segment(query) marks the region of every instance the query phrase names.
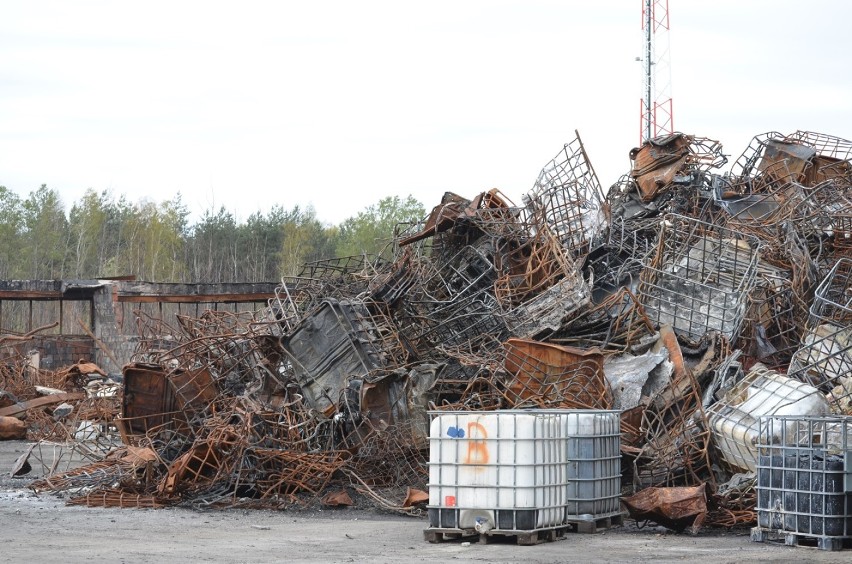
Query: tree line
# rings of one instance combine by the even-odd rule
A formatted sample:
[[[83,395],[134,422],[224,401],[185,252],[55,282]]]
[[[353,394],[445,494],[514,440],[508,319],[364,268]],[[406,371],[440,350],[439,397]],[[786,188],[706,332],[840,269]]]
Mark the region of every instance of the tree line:
[[[333,257],[381,253],[391,242],[396,224],[420,220],[425,214],[423,205],[412,196],[384,198],[337,225],[325,225],[317,219],[314,209],[276,205],[252,214],[244,221],[239,221],[223,207],[205,211],[195,223],[189,223],[190,214],[180,195],[163,202],[129,202],[125,196],[115,197],[107,191],[88,190],[68,211],[57,191],[43,185],[25,198],[0,185],[0,279],[91,279],[132,275],[141,280],[163,282],[208,283],[276,281],[282,277],[298,274],[304,263]]]

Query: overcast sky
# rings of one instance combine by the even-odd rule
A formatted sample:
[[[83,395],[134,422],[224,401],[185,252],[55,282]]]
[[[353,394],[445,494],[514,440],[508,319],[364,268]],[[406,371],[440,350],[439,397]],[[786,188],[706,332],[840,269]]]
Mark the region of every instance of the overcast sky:
[[[412,194],[430,209],[447,190],[469,197],[496,186],[519,204],[541,169],[578,130],[605,189],[629,170],[628,151],[638,144],[642,41],[640,0],[262,1],[84,1],[0,0],[0,183],[24,196],[43,183],[57,190],[69,206],[89,188],[162,202],[180,192],[193,216],[222,205],[241,219],[272,204],[314,206],[321,221],[334,224],[387,196]],[[848,32],[852,3],[838,1],[670,0],[672,89],[676,130],[720,140],[734,161],[754,135],[772,130],[788,133],[800,128],[852,139],[852,33]]]

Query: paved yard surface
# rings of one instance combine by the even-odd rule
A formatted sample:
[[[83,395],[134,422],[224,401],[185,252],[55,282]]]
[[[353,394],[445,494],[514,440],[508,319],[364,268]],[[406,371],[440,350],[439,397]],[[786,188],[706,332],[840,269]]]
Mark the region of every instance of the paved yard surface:
[[[36,496],[25,487],[32,479],[10,478],[7,472],[15,458],[27,447],[25,442],[0,442],[0,562],[66,563],[71,562],[284,562],[523,562],[527,564],[558,562],[661,562],[678,561],[701,562],[852,562],[852,550],[831,553],[805,547],[796,548],[750,542],[747,530],[727,532],[705,530],[696,535],[666,533],[664,529],[651,527],[638,531],[633,524],[601,534],[587,535],[570,533],[556,542],[527,547],[500,541],[486,545],[456,541],[431,545],[422,539],[426,520],[383,515],[355,509],[319,511],[198,511],[187,509],[142,510],[130,509],[94,509],[65,505],[62,500],[50,495]]]

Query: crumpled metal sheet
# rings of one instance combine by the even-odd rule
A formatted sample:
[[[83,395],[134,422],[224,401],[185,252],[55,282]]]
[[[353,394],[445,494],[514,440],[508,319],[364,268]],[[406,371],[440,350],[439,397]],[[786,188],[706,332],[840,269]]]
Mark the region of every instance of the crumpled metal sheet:
[[[649,351],[641,355],[633,355],[629,353],[609,357],[604,364],[604,372],[613,394],[615,409],[626,410],[634,408],[639,405],[643,396],[647,397],[656,392],[670,377],[672,368],[669,362],[668,371],[659,369],[664,363],[668,363],[668,351],[664,349],[655,352]],[[659,373],[663,378],[651,378],[652,373]]]
[[[646,488],[631,496],[623,497],[622,501],[626,507],[631,517],[637,520],[649,520],[679,532],[691,528],[693,533],[697,532],[703,524],[708,511],[707,502],[706,483],[691,487],[652,487]]]
[[[680,133],[675,133],[668,136],[652,139],[647,142],[640,148],[633,149],[630,153],[630,158],[634,161],[632,173],[638,185],[642,201],[647,202],[653,200],[659,192],[669,186],[676,176],[684,167],[689,151],[689,138]]]
[[[633,163],[631,175],[635,182],[642,202],[649,203],[669,189],[674,183],[689,184],[694,177],[711,168],[718,168],[728,160],[722,153],[722,146],[717,141],[676,132],[668,135],[647,140],[642,146],[631,150],[629,156]]]

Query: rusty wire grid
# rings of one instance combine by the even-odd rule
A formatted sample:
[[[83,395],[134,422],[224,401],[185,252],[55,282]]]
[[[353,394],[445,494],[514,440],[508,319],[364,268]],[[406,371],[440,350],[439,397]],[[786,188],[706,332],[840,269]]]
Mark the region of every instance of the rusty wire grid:
[[[709,451],[710,435],[707,417],[702,405],[702,393],[707,384],[704,380],[719,364],[720,360],[729,357],[729,346],[726,340],[718,335],[709,336],[699,362],[692,367],[686,364],[684,354],[672,329],[667,326],[660,330],[660,345],[668,350],[672,368],[663,385],[653,394],[622,414],[622,422],[628,423],[628,433],[622,433],[622,450],[632,461],[630,472],[634,488],[696,486],[707,483],[710,491],[715,491],[716,481]],[[701,376],[702,381],[698,380],[692,370]]]
[[[470,222],[487,237],[494,239],[523,241],[532,238],[535,233],[535,227],[528,222],[529,209],[524,207],[487,207],[476,210],[470,217]]]
[[[315,308],[329,295],[337,293],[334,285],[323,280],[297,277],[282,277],[281,284],[275,288],[275,296],[268,301],[268,319],[276,322],[271,333],[279,335],[290,332],[298,325],[307,313]]]
[[[189,340],[159,355],[157,363],[178,370],[189,372],[193,382],[197,381],[201,372],[200,367],[205,367],[220,390],[228,390],[235,394],[242,394],[247,390],[256,391],[262,389],[264,378],[271,372],[264,367],[263,358],[256,341],[231,335],[210,335]],[[193,390],[190,393],[203,393]]]
[[[280,285],[275,288],[275,296],[268,301],[267,320],[275,322],[271,327],[271,333],[279,336],[293,330],[309,312],[320,306],[322,300],[330,298],[341,300],[354,298],[368,291],[369,287],[375,288],[382,286],[379,277],[393,276],[392,265],[383,259],[368,255],[361,255],[314,261],[305,264],[298,275],[282,277]]]
[[[797,347],[801,328],[801,320],[807,316],[818,274],[816,263],[811,258],[805,243],[788,223],[775,239],[761,239],[760,253],[755,284],[747,296],[747,308],[739,345],[751,362],[758,361],[773,367],[786,369],[793,353]]]
[[[739,345],[745,353],[750,362],[760,362],[772,368],[785,370],[798,346],[802,305],[801,290],[797,290],[789,279],[782,276],[765,275],[759,276],[757,282],[748,297],[748,304],[739,341]]]
[[[358,476],[359,480],[351,485],[364,484],[374,488],[409,487],[423,490],[427,488],[428,472],[427,465],[428,455],[428,432],[424,438],[422,430],[409,421],[403,421],[382,429],[378,429],[368,435],[351,458],[347,460],[346,467],[351,474]]]
[[[610,236],[609,241],[592,250],[586,261],[584,273],[591,282],[593,303],[599,304],[623,288],[636,292],[641,273],[650,255],[656,247],[659,225],[658,219],[644,220],[644,227],[635,222],[631,231],[626,231],[624,221],[615,221],[609,231]]]
[[[606,224],[603,193],[601,186],[588,158],[579,134],[575,132],[576,138],[565,145],[550,162],[543,167],[530,193],[523,199],[533,221],[539,226],[550,230],[554,237],[579,258],[584,257],[593,241]]]
[[[426,358],[435,347],[441,344],[448,346],[461,346],[483,334],[504,335],[507,330],[504,322],[499,315],[499,305],[493,291],[493,285],[498,275],[484,245],[463,247],[442,268],[432,267],[422,282],[411,290],[405,303],[397,313],[400,328],[420,356]]]
[[[154,496],[141,494],[136,494],[120,489],[104,488],[78,496],[69,498],[67,502],[70,505],[79,505],[88,507],[119,508],[154,509],[161,509],[169,506]]]
[[[436,401],[432,408],[447,411],[472,410],[491,411],[505,407],[502,392],[503,388],[502,383],[505,379],[504,374],[481,371],[475,375],[457,379],[447,378],[441,380],[436,387],[435,391]]]
[[[842,258],[852,258],[852,204],[849,208],[835,215],[833,227],[832,256],[838,260]]]
[[[378,364],[388,371],[407,365],[413,357],[413,352],[410,344],[404,336],[399,332],[391,311],[384,302],[375,300],[370,297],[363,300],[364,305],[363,314],[358,324],[368,336],[379,357]]]
[[[71,414],[59,418],[43,413],[31,412],[28,418],[30,425],[28,439],[36,441],[25,457],[26,462],[32,467],[40,468],[43,475],[48,477],[68,471],[81,464],[98,463],[122,444],[114,424],[118,411],[118,397],[90,397],[74,402]]]
[[[817,226],[825,223],[825,211],[814,202],[829,188],[824,185],[809,190],[796,183],[781,184],[761,192],[729,197],[718,202],[726,214],[721,218],[727,228],[759,239],[759,258],[754,286],[747,296],[748,302],[740,344],[750,362],[759,361],[785,370],[798,343],[802,319],[806,318],[818,276],[818,264],[811,256],[824,254],[822,237],[804,236],[800,231],[813,233]],[[741,180],[739,186],[746,186]]]
[[[24,400],[36,397],[37,393],[35,389],[37,385],[53,388],[62,388],[65,381],[64,374],[54,371],[40,370],[32,366],[28,357],[24,354],[20,353],[15,349],[4,355],[0,364],[0,389],[18,400]]]
[[[428,431],[429,423],[428,419],[424,421],[427,433],[423,435],[423,429],[408,420],[370,433],[341,471],[349,480],[351,488],[363,495],[365,500],[372,506],[383,510],[412,515],[420,515],[424,512],[420,507],[406,505],[408,494],[413,491],[424,491],[428,489]]]
[[[416,257],[431,257],[434,238],[421,235],[428,230],[426,224],[427,218],[419,220],[414,220],[398,223],[394,226],[392,248],[392,262],[397,263],[404,258],[405,255]]]
[[[573,290],[584,285],[574,260],[554,236],[542,229],[529,239],[495,240],[494,263],[499,276],[494,282],[494,293],[503,310],[509,312],[527,303],[565,278]],[[579,305],[583,298],[579,296],[577,300]],[[578,293],[585,293],[581,288]]]
[[[180,504],[199,506],[234,505],[240,497],[247,496],[272,505],[293,500],[297,493],[319,494],[344,462],[346,453],[330,450],[310,453],[309,448],[314,444],[303,419],[287,418],[284,411],[260,413],[259,406],[245,399],[232,398],[228,401],[220,400],[219,407],[207,417],[189,422],[195,426],[194,439],[171,432],[163,426],[151,430],[140,440],[135,452],[147,453],[141,466],[138,457],[121,456],[121,449],[102,460],[35,483],[34,488],[76,492],[78,503],[131,507],[142,506],[153,507]]]
[[[505,377],[502,365],[503,342],[491,335],[484,334],[459,345],[450,346],[438,345],[435,350],[435,357],[442,356],[442,368],[438,374],[432,387],[432,404],[441,409],[451,410],[454,406],[466,409],[479,409],[486,410],[497,409],[503,406],[500,390]]]
[[[175,326],[142,310],[134,310],[133,312],[138,334],[135,353],[131,356],[131,362],[157,362],[160,354],[167,352],[176,346],[183,332],[179,325]]]
[[[758,193],[775,186],[781,186],[792,183],[813,186],[826,180],[841,178],[848,178],[851,170],[849,160],[852,155],[852,142],[841,138],[813,132],[799,131],[786,135],[774,131],[755,136],[747,148],[734,164],[731,170],[732,176],[753,180],[749,187],[749,193]]]
[[[792,182],[776,183],[759,190],[754,189],[754,180],[747,177],[727,177],[719,181],[716,204],[726,213],[723,219],[725,225],[733,229],[749,233],[768,241],[774,239],[783,227],[784,222],[796,220],[805,215],[810,208],[807,202],[810,191],[800,184]],[[806,217],[801,219],[807,221]]]
[[[304,271],[308,274],[321,275],[329,270],[334,274],[325,278],[313,278],[304,276],[284,277],[275,291],[275,297],[270,300],[269,319],[274,320],[277,324],[274,334],[279,335],[292,332],[301,321],[312,311],[321,306],[322,301],[330,298],[340,300],[362,299],[366,295],[376,302],[381,302],[389,306],[394,305],[417,280],[419,274],[415,263],[412,259],[410,249],[405,249],[396,262],[354,263],[364,267],[360,270],[351,270],[330,268],[325,260],[320,269],[320,263],[311,263],[311,268]],[[351,266],[351,259],[347,264]]]
[[[625,352],[654,336],[656,332],[654,321],[646,314],[643,306],[636,295],[626,286],[603,298],[601,302],[569,322],[558,332],[551,336],[550,341],[554,343],[585,348],[595,347],[607,353],[616,354]]]
[[[305,263],[297,278],[312,280],[320,280],[337,286],[344,295],[358,295],[365,287],[367,282],[373,277],[384,260],[378,257],[367,254],[319,260]]]
[[[714,493],[709,496],[709,509],[705,524],[709,526],[716,526],[730,528],[755,524],[757,520],[756,506],[757,494],[755,487],[756,480],[752,478],[749,482],[737,488],[732,488],[722,493]]]
[[[774,183],[784,184],[804,181],[804,172],[807,165],[807,160],[815,155],[814,149],[796,144],[784,142],[784,135],[776,131],[771,131],[755,136],[744,151],[731,167],[731,174],[735,177],[749,179],[758,179],[754,186],[750,187],[749,192],[758,192]],[[795,149],[801,147],[799,154],[791,154],[790,163],[784,156],[783,149],[789,146]]]
[[[276,501],[282,499],[294,500],[297,493],[306,493],[315,496],[321,495],[329,484],[334,474],[344,466],[343,452],[306,453],[294,452],[286,450],[255,448],[249,453],[256,458],[255,470],[259,476],[249,483],[257,489],[260,500]]]
[[[820,271],[819,279],[828,272],[836,261],[848,253],[850,236],[848,218],[852,216],[852,201],[849,196],[852,185],[852,166],[848,160],[852,143],[839,138],[806,132],[798,132],[785,138],[776,133],[758,136],[739,162],[743,165],[735,170],[741,174],[727,177],[719,191],[717,203],[727,214],[721,219],[728,227],[757,236],[762,241],[762,254],[767,260],[785,263],[792,272],[793,287],[797,293],[797,307],[809,306],[814,277],[804,270],[811,268],[811,261]],[[801,240],[801,244],[791,243],[792,236]]]
[[[117,484],[123,481],[127,484],[128,473],[135,473],[137,468],[131,463],[124,461],[120,458],[116,457],[107,460],[103,460],[57,474],[52,474],[34,482],[29,486],[36,492],[45,491],[78,493],[84,491],[106,488],[112,488]]]
[[[258,312],[249,311],[237,312],[207,310],[195,317],[177,314],[175,319],[188,338],[197,338],[212,335],[225,335],[237,333],[248,334],[257,332],[258,328],[265,328],[268,322],[260,318]]]
[[[817,288],[799,350],[794,355],[790,366],[789,375],[818,388],[825,395],[834,413],[852,415],[852,340],[852,275],[852,259],[840,259]]]
[[[844,257],[849,258],[852,241],[852,192],[852,183],[835,179],[823,182],[810,190],[799,214],[794,217],[796,231],[806,240],[812,257],[817,263],[823,276],[829,272],[836,261]]]
[[[786,136],[785,140],[789,142],[794,142],[811,147],[815,150],[817,155],[828,159],[825,166],[841,162],[849,161],[852,156],[852,141],[831,135],[815,132],[799,130]]]
[[[381,270],[368,284],[368,294],[373,301],[383,304],[385,308],[395,307],[422,278],[421,259],[415,255],[414,250],[410,247],[406,247],[394,261]]]
[[[721,141],[699,136],[689,135],[689,153],[687,160],[688,169],[690,173],[702,172],[707,172],[711,169],[718,169],[725,165],[728,161],[727,157],[723,152],[723,147]]]
[[[708,483],[715,487],[708,450],[709,440],[705,415],[701,405],[700,388],[690,372],[686,371],[680,375],[674,376],[669,384],[655,396],[643,411],[640,433],[645,442],[634,458],[634,484],[641,487],[658,486],[690,486]]]
[[[646,313],[658,326],[670,324],[678,334],[694,341],[699,340],[707,331],[719,331],[731,341],[736,342],[744,318],[747,296],[755,282],[759,256],[757,239],[732,230],[674,214],[665,215],[664,229],[661,233],[656,253],[642,274],[639,291]]]

